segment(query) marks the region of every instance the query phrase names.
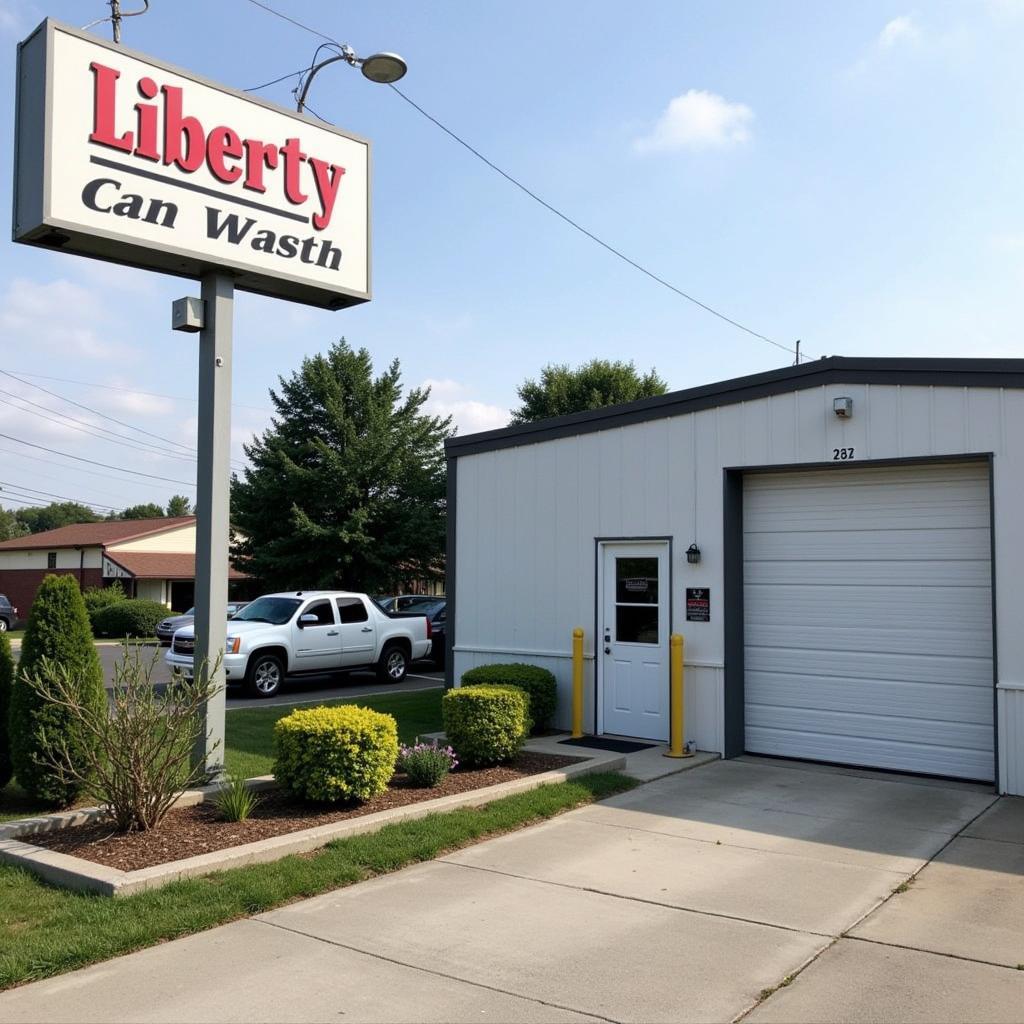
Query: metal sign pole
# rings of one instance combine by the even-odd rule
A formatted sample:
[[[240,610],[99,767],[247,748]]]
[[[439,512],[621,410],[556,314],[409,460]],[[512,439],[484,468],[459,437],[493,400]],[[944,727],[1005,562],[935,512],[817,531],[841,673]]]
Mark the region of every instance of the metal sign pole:
[[[196,744],[193,761],[204,767],[212,779],[223,775],[226,707],[223,670],[220,660],[225,648],[229,548],[231,364],[234,285],[231,276],[212,271],[201,278],[204,318],[199,343],[197,515],[194,666],[217,690],[205,705],[203,732]]]

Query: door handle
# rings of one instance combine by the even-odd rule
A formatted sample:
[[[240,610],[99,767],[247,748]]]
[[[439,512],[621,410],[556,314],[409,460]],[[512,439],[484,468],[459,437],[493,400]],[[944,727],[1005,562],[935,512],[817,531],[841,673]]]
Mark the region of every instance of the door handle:
[[[373,632],[373,629],[370,627],[363,627],[360,632],[367,633]]]
[[[610,654],[611,652],[611,648],[607,645],[604,649],[604,653],[606,654]]]
[[[325,635],[330,636],[337,636],[339,635],[339,631],[330,631]]]

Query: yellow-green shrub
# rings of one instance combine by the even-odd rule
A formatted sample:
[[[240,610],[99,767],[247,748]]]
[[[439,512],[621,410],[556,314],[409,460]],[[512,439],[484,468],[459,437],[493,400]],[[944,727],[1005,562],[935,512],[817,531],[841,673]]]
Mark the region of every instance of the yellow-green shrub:
[[[394,772],[399,751],[397,725],[393,716],[354,706],[340,706],[297,710],[279,720],[274,727],[275,762],[274,773],[277,782],[301,798],[316,801],[367,800],[385,790]]]
[[[518,753],[529,730],[529,696],[518,687],[474,686],[450,690],[442,698],[442,718],[448,742],[453,747],[460,762],[468,766],[487,766],[510,760]]]

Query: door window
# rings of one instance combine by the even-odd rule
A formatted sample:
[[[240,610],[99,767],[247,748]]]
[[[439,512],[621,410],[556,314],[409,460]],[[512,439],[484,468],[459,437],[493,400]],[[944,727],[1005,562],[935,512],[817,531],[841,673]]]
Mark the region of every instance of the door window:
[[[364,622],[368,620],[368,613],[362,600],[358,598],[337,598],[337,604],[341,623],[346,624]]]
[[[302,613],[303,616],[308,615],[313,615],[317,616],[319,626],[334,625],[335,621],[330,602],[326,600],[311,603]]]
[[[615,638],[617,642],[649,644],[656,645],[660,643],[659,630],[659,559],[655,557],[616,557],[615,592]]]

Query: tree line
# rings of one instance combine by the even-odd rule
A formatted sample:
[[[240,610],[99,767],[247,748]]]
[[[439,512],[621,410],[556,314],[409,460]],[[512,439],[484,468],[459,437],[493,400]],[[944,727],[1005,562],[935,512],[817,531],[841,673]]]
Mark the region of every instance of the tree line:
[[[194,514],[194,507],[188,497],[174,494],[165,507],[151,502],[132,506],[103,516],[87,505],[73,501],[53,502],[45,506],[14,509],[0,508],[0,541],[42,532],[73,524],[123,520],[147,519],[185,516]]]
[[[269,392],[275,414],[268,428],[243,447],[250,466],[231,481],[232,562],[271,589],[331,588],[386,593],[401,579],[428,578],[444,567],[446,531],[446,470],[444,442],[456,432],[451,418],[427,414],[428,388],[404,389],[398,359],[376,373],[368,350],[352,348],[343,338],[325,353],[305,358],[298,369]],[[510,414],[513,425],[664,394],[668,386],[653,369],[642,375],[632,363],[596,359],[574,369],[562,363],[545,366],[537,380],[528,379],[517,389],[521,405]],[[103,518],[84,505],[68,502],[40,508],[0,511],[0,536],[11,529],[33,533],[76,522],[97,522]],[[108,518],[132,519],[187,514],[192,510],[187,497],[175,496],[165,509],[153,503],[134,506]]]

